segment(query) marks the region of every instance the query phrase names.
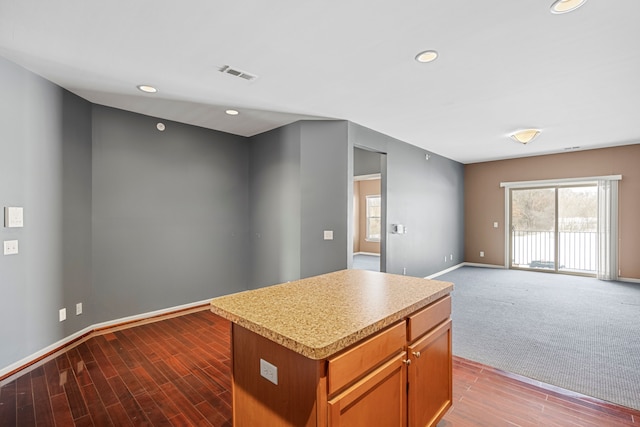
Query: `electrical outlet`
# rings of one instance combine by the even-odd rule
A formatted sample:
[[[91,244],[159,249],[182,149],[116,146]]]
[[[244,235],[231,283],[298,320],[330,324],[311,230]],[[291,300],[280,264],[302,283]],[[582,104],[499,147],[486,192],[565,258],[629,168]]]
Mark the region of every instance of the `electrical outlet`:
[[[4,255],[12,255],[17,254],[19,253],[19,249],[18,240],[12,240],[8,241],[4,241]]]
[[[82,304],[81,302],[76,304],[76,315],[78,315],[82,314],[83,310]]]
[[[406,267],[404,267],[403,270],[403,275],[406,275]]]
[[[66,308],[63,308],[59,310],[59,321],[61,322],[66,320]]]
[[[268,362],[263,359],[260,359],[260,372],[261,376],[276,385],[278,385],[277,367]]]
[[[480,251],[480,257],[484,257],[484,251]]]
[[[453,254],[450,254],[450,259],[452,262],[453,258]]]
[[[444,256],[444,262],[448,261],[447,260],[447,256]]]
[[[333,240],[333,230],[324,230],[324,240]]]

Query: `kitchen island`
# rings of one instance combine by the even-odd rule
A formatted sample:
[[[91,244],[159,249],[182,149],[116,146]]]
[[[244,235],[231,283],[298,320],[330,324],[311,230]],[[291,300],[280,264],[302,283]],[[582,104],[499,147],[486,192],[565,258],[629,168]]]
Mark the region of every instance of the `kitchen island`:
[[[451,405],[451,346],[450,293],[453,288],[452,283],[360,270],[345,270],[291,282],[216,298],[211,303],[211,311],[232,322],[232,356],[233,418],[235,426],[337,426],[341,425],[412,426],[435,425]]]

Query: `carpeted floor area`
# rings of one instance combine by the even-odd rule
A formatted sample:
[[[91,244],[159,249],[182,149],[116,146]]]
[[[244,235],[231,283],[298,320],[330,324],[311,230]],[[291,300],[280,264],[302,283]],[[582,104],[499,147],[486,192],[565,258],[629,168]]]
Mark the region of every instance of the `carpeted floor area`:
[[[600,281],[594,278],[510,270],[469,267],[463,267],[436,278],[455,283],[452,299],[453,309],[453,351],[455,355],[618,404],[640,410],[640,284]]]
[[[376,271],[380,271],[380,256],[371,255],[363,254],[355,254],[353,257],[353,269],[364,270]]]

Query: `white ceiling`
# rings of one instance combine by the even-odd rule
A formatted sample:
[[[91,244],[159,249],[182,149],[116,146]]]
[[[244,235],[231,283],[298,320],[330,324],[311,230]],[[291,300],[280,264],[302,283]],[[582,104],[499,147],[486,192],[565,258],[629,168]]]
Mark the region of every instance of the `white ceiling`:
[[[300,119],[328,118],[349,120],[430,151],[464,163],[560,152],[567,147],[593,148],[640,143],[640,0],[590,0],[575,12],[559,15],[549,13],[552,0],[379,1],[211,0],[109,0],[0,0],[0,54],[91,102],[246,136],[251,136]],[[537,139],[525,146],[508,139],[510,132],[527,126],[543,130]],[[259,76],[252,83],[217,71],[224,64]],[[441,54],[434,63],[421,64],[413,60],[417,52],[435,48]],[[153,96],[135,90],[138,84],[152,84],[160,90]],[[241,114],[234,117],[223,114],[226,108],[236,108]]]

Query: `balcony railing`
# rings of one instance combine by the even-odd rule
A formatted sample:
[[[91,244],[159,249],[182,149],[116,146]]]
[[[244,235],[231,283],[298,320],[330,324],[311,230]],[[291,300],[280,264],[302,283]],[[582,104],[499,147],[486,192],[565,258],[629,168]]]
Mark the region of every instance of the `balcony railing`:
[[[512,263],[513,267],[528,268],[555,269],[555,254],[556,248],[555,233],[551,231],[539,231],[513,230],[512,235]],[[558,271],[573,271],[583,273],[595,273],[597,266],[597,232],[576,232],[558,232]]]

